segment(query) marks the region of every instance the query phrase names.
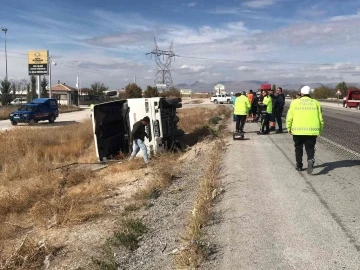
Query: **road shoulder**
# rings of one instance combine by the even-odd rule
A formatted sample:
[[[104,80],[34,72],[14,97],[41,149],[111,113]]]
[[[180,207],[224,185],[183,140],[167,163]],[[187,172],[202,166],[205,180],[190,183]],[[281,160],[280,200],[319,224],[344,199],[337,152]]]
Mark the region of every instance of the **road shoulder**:
[[[360,186],[354,182],[348,185],[349,190],[337,192],[360,171],[352,161],[344,160],[319,143],[317,147],[317,166],[314,171],[315,176],[308,176],[305,171],[299,173],[294,168],[294,150],[291,136],[287,134],[273,134],[269,136],[259,136],[255,133],[258,129],[257,124],[245,124],[246,135],[250,140],[232,142],[225,155],[223,184],[226,191],[220,202],[215,206],[213,223],[206,229],[209,242],[218,248],[201,269],[357,269],[360,262],[359,254],[357,250],[359,237],[357,233],[358,220],[350,220],[358,211],[356,194]],[[353,202],[345,199],[349,195]],[[350,186],[355,190],[351,193]],[[351,174],[347,168],[351,167]]]

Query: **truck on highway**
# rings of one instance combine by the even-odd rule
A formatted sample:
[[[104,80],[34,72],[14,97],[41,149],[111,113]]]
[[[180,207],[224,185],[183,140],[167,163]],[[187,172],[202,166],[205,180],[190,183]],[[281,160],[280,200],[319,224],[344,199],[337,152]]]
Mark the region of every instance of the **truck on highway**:
[[[150,124],[145,128],[148,136],[144,141],[150,156],[154,155],[159,152],[167,150],[176,151],[180,151],[183,149],[178,139],[185,133],[176,126],[179,120],[175,110],[182,107],[181,98],[168,98],[154,97],[152,98],[139,98],[124,100],[113,101],[94,105],[92,119],[96,154],[100,162],[106,161],[119,157],[124,157],[133,151],[130,148],[130,136],[134,123],[140,120],[146,116],[150,117]],[[137,155],[139,156],[143,155],[141,151]]]
[[[59,114],[57,100],[53,98],[37,98],[39,99],[34,99],[31,103],[27,103],[21,106],[18,110],[13,112],[9,114],[9,119],[12,125],[16,125],[19,123],[26,123],[31,125],[40,121],[49,121],[49,123],[54,123]]]
[[[359,111],[360,109],[360,90],[359,90],[351,89],[353,90],[348,90],[348,94],[347,92],[345,103],[344,106],[347,108],[351,108],[353,107],[358,109]]]
[[[230,104],[231,102],[232,97],[230,95],[226,94],[217,94],[215,95],[210,98],[210,102],[211,102],[215,104],[219,104],[226,103]]]

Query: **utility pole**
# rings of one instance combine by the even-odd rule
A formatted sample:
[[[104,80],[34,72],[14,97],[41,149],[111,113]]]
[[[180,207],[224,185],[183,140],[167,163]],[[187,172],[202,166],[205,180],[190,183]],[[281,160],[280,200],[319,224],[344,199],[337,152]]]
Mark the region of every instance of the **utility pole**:
[[[134,74],[134,84],[136,84],[136,74]]]
[[[8,29],[4,27],[1,28],[1,29],[5,34],[5,52],[6,68],[6,80],[8,79],[8,75],[7,60],[7,34],[6,36]]]
[[[168,89],[173,86],[173,82],[171,72],[171,65],[172,59],[176,56],[177,56],[173,51],[173,43],[172,41],[169,48],[170,49],[166,51],[164,50],[160,50],[157,44],[156,39],[157,38],[154,38],[155,46],[154,50],[152,52],[145,54],[148,55],[154,55],[156,64],[157,66],[155,78],[154,82],[155,86],[159,84],[164,86],[165,84],[165,88]],[[163,59],[160,58],[162,57]]]
[[[37,87],[38,98],[41,98],[41,89],[40,84],[41,76],[39,75],[38,74]]]

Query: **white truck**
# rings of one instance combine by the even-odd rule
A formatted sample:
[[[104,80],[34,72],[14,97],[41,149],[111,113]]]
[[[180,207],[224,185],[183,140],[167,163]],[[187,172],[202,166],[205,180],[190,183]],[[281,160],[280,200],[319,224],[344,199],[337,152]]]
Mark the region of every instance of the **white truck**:
[[[210,99],[211,102],[215,104],[219,104],[226,103],[230,104],[231,103],[231,99],[232,99],[230,95],[226,94],[217,94],[213,96]]]
[[[182,147],[179,138],[185,133],[177,128],[177,124],[179,120],[175,110],[182,107],[181,98],[164,98],[156,97],[154,98],[141,98],[115,101],[98,104],[93,107],[92,119],[96,153],[99,161],[105,161],[113,158],[117,156],[124,157],[131,153],[130,144],[130,136],[133,124],[146,116],[150,117],[150,123],[146,128],[149,139],[145,138],[145,142],[150,156],[154,155],[159,152],[166,150],[181,151]],[[140,150],[137,156],[143,156]]]

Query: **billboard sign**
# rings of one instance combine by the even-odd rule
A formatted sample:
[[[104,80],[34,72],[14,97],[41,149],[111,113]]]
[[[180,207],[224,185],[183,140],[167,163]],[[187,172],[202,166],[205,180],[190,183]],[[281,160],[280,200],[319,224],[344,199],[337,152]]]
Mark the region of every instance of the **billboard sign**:
[[[214,88],[215,90],[216,91],[224,91],[225,90],[225,86],[221,84],[217,84],[217,86],[216,84]]]
[[[48,63],[49,51],[47,50],[41,50],[37,51],[28,51],[28,69],[29,75],[48,75]]]
[[[182,95],[191,95],[192,94],[192,90],[190,89],[181,89],[180,92]]]
[[[165,84],[156,84],[156,87],[159,88],[165,88],[168,86]]]

